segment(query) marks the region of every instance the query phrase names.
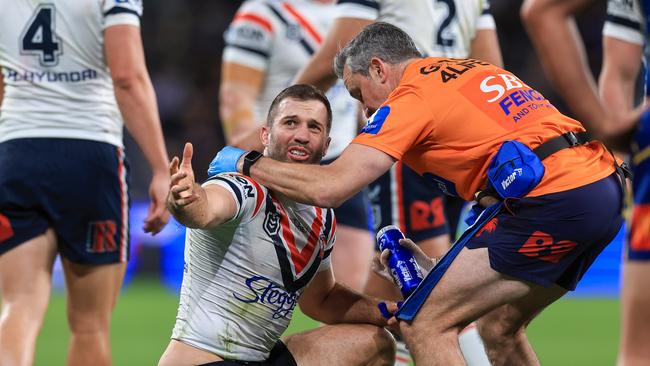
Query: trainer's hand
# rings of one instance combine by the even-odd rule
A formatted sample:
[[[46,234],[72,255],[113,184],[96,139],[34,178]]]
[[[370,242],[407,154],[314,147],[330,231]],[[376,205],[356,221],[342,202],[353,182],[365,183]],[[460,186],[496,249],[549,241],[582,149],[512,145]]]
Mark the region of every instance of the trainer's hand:
[[[144,232],[154,235],[160,232],[168,222],[170,217],[170,213],[165,204],[169,189],[170,179],[166,173],[156,173],[152,178],[149,188],[150,205],[149,206],[147,215],[144,221],[143,228]]]
[[[426,276],[438,261],[436,258],[431,258],[422,251],[419,246],[409,239],[400,239],[399,244],[413,253],[414,257],[424,276]],[[382,269],[381,272],[374,271],[386,279],[386,275],[390,276],[391,280],[395,282],[388,270],[389,264],[390,251],[386,249],[381,254],[378,259],[375,255],[372,265],[373,271],[376,267]]]
[[[213,176],[220,173],[231,172],[238,172],[238,163],[241,158],[247,151],[231,146],[227,146],[220,150],[217,154],[213,159],[210,164],[207,172],[209,177]]]
[[[173,212],[186,206],[198,200],[199,194],[196,189],[194,173],[192,168],[191,161],[193,154],[193,147],[191,143],[186,143],[184,147],[182,162],[175,155],[170,164],[170,187],[167,202],[169,209]]]

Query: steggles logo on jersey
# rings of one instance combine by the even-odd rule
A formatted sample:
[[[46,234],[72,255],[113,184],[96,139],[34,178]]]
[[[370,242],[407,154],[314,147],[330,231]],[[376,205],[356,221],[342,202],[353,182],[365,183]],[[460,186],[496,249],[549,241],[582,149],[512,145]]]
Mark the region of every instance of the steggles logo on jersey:
[[[260,303],[275,308],[271,318],[276,319],[282,318],[289,319],[297,303],[298,294],[294,292],[287,292],[282,286],[263,276],[257,275],[249,278],[245,280],[246,285],[251,292],[241,295],[233,292],[234,298],[243,303]]]
[[[516,129],[519,123],[530,122],[546,116],[557,111],[553,105],[540,93],[528,86],[515,76],[509,73],[503,73],[495,74],[487,70],[477,74],[458,90],[459,92],[483,112],[507,130]]]

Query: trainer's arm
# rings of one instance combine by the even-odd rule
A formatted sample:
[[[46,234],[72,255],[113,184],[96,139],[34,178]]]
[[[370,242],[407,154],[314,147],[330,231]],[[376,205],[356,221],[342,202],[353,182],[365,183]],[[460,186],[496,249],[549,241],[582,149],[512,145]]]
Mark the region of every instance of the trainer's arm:
[[[352,143],[343,152],[332,164],[326,165],[298,164],[281,162],[265,157],[258,160],[251,168],[251,176],[258,182],[275,191],[279,192],[296,201],[321,207],[337,207],[389,169],[395,161],[391,156],[377,149],[364,145]],[[243,159],[239,159],[238,169],[241,173]]]
[[[222,223],[234,217],[237,211],[237,204],[232,194],[222,187],[217,185],[208,185],[201,187],[195,180],[191,162],[193,154],[193,145],[187,142],[184,148],[182,162],[177,157],[173,158],[169,168],[170,180],[170,187],[167,199],[167,207],[178,222],[189,228],[207,229]]]
[[[499,67],[503,67],[503,61],[496,30],[494,29],[481,29],[477,30],[476,34],[470,45],[470,58],[476,59],[488,62]]]
[[[144,54],[139,27],[130,25],[115,25],[107,28],[104,32],[104,45],[107,62],[113,80],[115,96],[126,126],[142,151],[152,170],[153,176],[149,190],[151,204],[148,216],[145,220],[144,228],[146,232],[158,233],[164,227],[169,218],[169,213],[165,207],[165,200],[169,183],[168,169],[169,163],[168,156],[164,141],[154,90],[146,68]]]
[[[626,116],[634,107],[634,95],[637,77],[641,69],[642,49],[641,45],[628,42],[615,38],[607,36],[603,38],[603,64],[599,82],[600,94],[603,102],[615,117],[612,121],[616,121],[614,125],[607,126],[606,132],[615,132],[625,125]]]
[[[236,63],[227,61],[222,63],[221,72],[221,79],[219,95],[219,110],[225,136],[228,144],[247,150],[264,150],[260,138],[260,121],[255,121],[254,108],[256,99],[261,92],[265,75],[263,71]]]
[[[378,326],[384,326],[388,324],[382,316],[377,306],[378,300],[356,292],[335,281],[332,268],[317,273],[300,298],[299,303],[301,309],[305,314],[314,319],[328,324],[345,323],[365,323],[374,324]]]
[[[335,82],[337,78],[333,69],[333,60],[339,49],[343,47],[366,26],[373,22],[369,20],[354,18],[337,18],[328,32],[324,42],[308,63],[297,75],[294,79],[294,84],[309,84],[315,86],[323,91],[327,91]]]
[[[590,71],[582,42],[574,19],[573,14],[593,0],[526,0],[521,9],[521,16],[543,66],[547,74],[560,94],[567,103],[576,117],[588,127],[598,129],[593,132],[600,132],[607,122],[606,118],[607,114],[600,102],[595,81]]]

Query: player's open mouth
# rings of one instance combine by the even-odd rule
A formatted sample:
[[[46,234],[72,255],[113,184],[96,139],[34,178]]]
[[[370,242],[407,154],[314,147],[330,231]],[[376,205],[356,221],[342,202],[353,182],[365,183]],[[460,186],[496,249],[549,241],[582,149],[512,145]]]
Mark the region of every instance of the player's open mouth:
[[[307,149],[300,147],[291,147],[288,151],[288,157],[292,160],[300,162],[305,161],[309,159],[311,155],[309,151]]]

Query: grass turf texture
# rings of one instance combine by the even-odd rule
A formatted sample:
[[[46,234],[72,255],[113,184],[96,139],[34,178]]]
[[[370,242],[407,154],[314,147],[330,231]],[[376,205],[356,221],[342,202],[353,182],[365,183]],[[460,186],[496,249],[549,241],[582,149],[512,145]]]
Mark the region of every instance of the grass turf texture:
[[[612,299],[581,299],[569,298],[556,303],[543,312],[532,324],[529,329],[529,337],[543,365],[615,365],[618,339],[619,313],[619,301]],[[123,291],[113,317],[111,339],[114,365],[120,366],[143,365],[155,365],[167,344],[175,319],[178,299],[155,280],[138,279]],[[37,345],[36,365],[65,365],[65,360],[69,335],[65,313],[65,296],[54,292]],[[297,311],[288,332],[296,332],[314,327],[317,323]]]

